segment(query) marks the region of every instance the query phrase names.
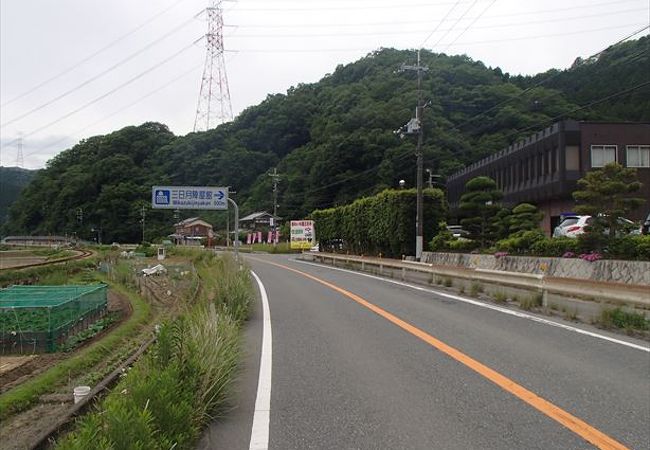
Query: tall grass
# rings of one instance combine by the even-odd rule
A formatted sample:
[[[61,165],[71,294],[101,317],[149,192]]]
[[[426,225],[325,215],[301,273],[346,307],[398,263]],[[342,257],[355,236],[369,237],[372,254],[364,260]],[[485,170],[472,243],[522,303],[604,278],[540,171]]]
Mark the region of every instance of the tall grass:
[[[97,411],[81,418],[75,431],[62,439],[57,448],[66,449],[107,448],[177,449],[191,448],[205,424],[220,411],[234,379],[239,355],[239,330],[241,322],[247,317],[253,291],[247,271],[240,270],[239,266],[231,257],[218,258],[207,252],[196,256],[195,263],[203,281],[202,294],[198,302],[173,322],[165,324],[160,331],[157,341],[99,407]]]

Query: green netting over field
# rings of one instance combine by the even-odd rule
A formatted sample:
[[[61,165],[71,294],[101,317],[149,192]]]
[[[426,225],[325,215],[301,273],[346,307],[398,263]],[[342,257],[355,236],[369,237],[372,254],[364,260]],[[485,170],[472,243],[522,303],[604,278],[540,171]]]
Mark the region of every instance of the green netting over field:
[[[94,285],[34,286],[14,286],[0,290],[0,347],[3,352],[54,351],[58,343],[62,342],[67,336],[73,334],[101,316],[107,307],[107,286],[102,284]]]

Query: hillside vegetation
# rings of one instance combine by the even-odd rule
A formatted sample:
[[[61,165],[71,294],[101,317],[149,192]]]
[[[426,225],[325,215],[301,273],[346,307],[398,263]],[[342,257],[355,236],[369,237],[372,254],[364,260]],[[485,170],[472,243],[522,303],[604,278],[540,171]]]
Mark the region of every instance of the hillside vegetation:
[[[24,188],[29,184],[35,173],[35,171],[23,169],[18,167],[0,167],[0,224],[2,224],[8,219],[8,210],[11,204],[17,199]]]
[[[414,52],[382,48],[353,63],[340,66],[317,83],[297,85],[284,94],[269,95],[261,104],[248,108],[233,121],[206,132],[176,137],[163,124],[147,123],[87,139],[58,155],[40,172],[13,207],[5,232],[75,232],[89,238],[92,229],[101,228],[104,242],[141,240],[140,208],[150,203],[150,189],[153,184],[232,186],[242,214],[272,208],[271,179],[266,173],[274,166],[282,176],[279,188],[279,216],[299,219],[314,210],[345,204],[355,199],[397,186],[398,180],[405,179],[408,188],[415,185],[415,137],[400,138],[393,133],[413,116],[417,97],[415,73],[397,71],[402,63],[413,63]],[[424,147],[425,167],[444,176],[562,118],[598,120],[650,120],[650,85],[586,108],[581,107],[647,80],[649,37],[612,47],[595,60],[579,61],[569,71],[553,71],[533,77],[514,77],[466,57],[422,52],[422,62],[430,68],[423,78],[423,98],[429,102],[424,115]],[[168,234],[174,219],[171,211],[148,211],[147,216],[147,239]],[[202,214],[217,224],[225,224],[225,213]],[[84,210],[83,226],[76,219],[76,207]]]

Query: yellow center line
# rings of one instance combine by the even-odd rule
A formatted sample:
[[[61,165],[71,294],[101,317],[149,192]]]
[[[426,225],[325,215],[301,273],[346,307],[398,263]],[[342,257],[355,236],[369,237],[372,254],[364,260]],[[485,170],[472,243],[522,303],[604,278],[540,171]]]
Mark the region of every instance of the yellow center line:
[[[548,401],[503,375],[451,346],[439,340],[422,330],[406,322],[398,317],[355,294],[333,284],[309,274],[287,266],[259,259],[253,258],[252,259],[294,272],[323,285],[345,296],[370,310],[428,344],[481,375],[500,387],[580,436],[598,448],[603,449],[627,449],[627,447],[575,416]]]

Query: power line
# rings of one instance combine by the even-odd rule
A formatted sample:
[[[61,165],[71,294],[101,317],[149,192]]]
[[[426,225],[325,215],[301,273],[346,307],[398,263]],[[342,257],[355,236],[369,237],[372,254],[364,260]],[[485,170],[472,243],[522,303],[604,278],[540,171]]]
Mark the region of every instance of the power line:
[[[454,29],[457,25],[467,14],[476,4],[479,0],[474,0],[474,1],[465,11],[462,15],[458,17],[456,21],[453,24],[450,29],[449,29],[437,40],[435,44],[433,44],[432,48],[436,48],[439,43]]]
[[[167,12],[187,0],[178,0],[170,6],[156,14],[138,26],[96,51],[69,67],[24,92],[0,105],[0,107],[4,107],[28,95],[55,80],[68,73],[92,59],[98,55],[109,49],[154,21]]]
[[[151,42],[144,47],[128,56],[120,61],[78,85],[36,107],[0,125],[1,129],[38,111],[75,92],[85,86],[99,79],[122,65],[138,56],[168,37],[177,32],[195,19],[198,14],[173,29],[161,37]]]
[[[429,31],[428,29],[408,29],[396,31],[379,31],[345,32],[310,33],[258,34],[232,34],[228,37],[239,38],[300,38],[323,37],[354,36],[382,36],[397,35],[418,34]],[[518,27],[540,24],[567,22],[572,22],[597,17],[602,17],[625,13],[646,11],[646,8],[642,8],[603,14],[585,15],[566,17],[559,19],[549,19],[524,22],[510,23],[491,25],[484,25],[473,28],[477,29],[494,29]],[[473,22],[451,42],[454,42],[472,26],[490,6],[494,4],[496,0],[493,1],[481,14],[475,17]],[[436,28],[430,33],[432,34],[438,31],[451,31],[455,28],[450,28],[442,29]],[[428,39],[425,39],[420,47],[423,47]],[[299,28],[308,28],[302,26]],[[396,21],[393,25],[398,24]],[[451,45],[447,43],[447,47]]]
[[[445,51],[451,46],[466,32],[481,18],[484,14],[496,1],[497,0],[493,0],[492,3],[488,4],[474,20],[459,34],[449,43],[447,45],[443,51],[444,52]]]
[[[128,109],[166,88],[190,74],[195,72],[198,68],[203,66],[203,62],[184,72],[176,77],[170,80],[164,84],[142,96],[130,103],[92,123],[70,134],[76,135]],[[71,138],[67,136],[63,138],[26,154],[25,156],[30,156],[56,146]]]
[[[505,104],[517,99],[521,98],[521,96],[561,75],[564,72],[557,72],[552,75],[539,81],[532,86],[523,90],[522,92],[493,106],[487,110],[477,114],[469,118],[459,125],[454,126],[454,129],[458,130],[469,123]],[[609,45],[605,48],[587,58],[587,60],[598,57],[610,48],[619,44],[639,34],[649,28],[647,25],[620,39],[613,44]],[[642,54],[648,50],[638,53]]]
[[[576,35],[592,33],[623,28],[638,27],[640,23],[635,23],[591,29],[574,31],[570,32],[539,35],[525,36],[501,39],[454,43],[453,46],[478,45],[516,41],[520,41]],[[266,49],[260,48],[240,48],[236,50],[226,50],[226,52],[261,53],[305,53],[344,52],[368,52],[373,50],[368,47],[350,47],[346,48],[341,47],[337,48],[311,48],[307,49],[283,48]],[[233,39],[242,36],[232,36]],[[310,36],[299,35],[304,38]],[[341,36],[340,33],[335,36]],[[269,38],[274,36],[265,36]]]
[[[576,35],[617,29],[633,27],[637,27],[643,24],[637,23],[630,23],[628,24],[605,27],[586,30],[581,30],[570,32],[549,34],[545,35],[527,36],[516,37],[504,39],[499,39],[476,41],[468,41],[455,44],[453,46],[468,45],[477,45],[497,43],[527,40],[558,37]]]
[[[452,4],[454,2],[441,2],[437,3],[429,2],[423,3],[398,4],[382,5],[377,5],[377,4],[362,6],[347,6],[343,7],[339,6],[317,7],[308,8],[304,7],[293,7],[269,8],[265,7],[261,8],[238,8],[238,11],[249,11],[272,12],[282,12],[307,11],[338,11],[361,10],[397,9],[428,8]]]
[[[445,22],[449,16],[460,3],[460,0],[459,0],[449,9],[447,13],[442,20],[440,20],[436,26],[430,33],[423,41],[418,48],[423,48],[426,43],[439,28],[441,24]]]
[[[76,109],[60,117],[55,120],[24,135],[24,137],[29,137],[75,114],[109,96],[139,79],[173,59],[193,46],[203,38],[203,36],[194,41],[190,44],[142,72],[104,94],[96,98]],[[4,145],[7,146],[12,144],[15,140],[15,139]]]
[[[429,20],[414,20],[410,21],[363,22],[345,23],[306,23],[302,22],[298,24],[291,23],[287,24],[240,24],[236,26],[243,29],[250,28],[278,29],[295,28],[306,28],[355,27],[365,26],[400,25],[430,24]],[[527,24],[538,23],[547,23],[553,21],[559,21],[579,19],[585,17],[598,17],[622,14],[631,12],[646,11],[648,8],[637,8],[633,9],[609,11],[603,13],[587,15],[583,14],[569,18],[565,17],[560,17],[538,21],[526,22]],[[575,10],[585,11],[585,6],[574,6],[570,7],[514,13],[489,15],[489,19],[532,15],[536,15]],[[606,2],[590,4],[588,9],[593,9],[597,7],[613,5],[618,5],[622,3],[637,2],[637,0],[626,0],[622,1]],[[477,17],[466,17],[468,21]]]
[[[515,131],[510,135],[518,134],[533,128],[538,128],[546,124],[551,123],[568,115],[591,107],[615,98],[623,96],[650,85],[650,80],[639,84],[633,87],[622,90],[593,101],[585,105],[572,109],[554,117]]]

